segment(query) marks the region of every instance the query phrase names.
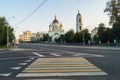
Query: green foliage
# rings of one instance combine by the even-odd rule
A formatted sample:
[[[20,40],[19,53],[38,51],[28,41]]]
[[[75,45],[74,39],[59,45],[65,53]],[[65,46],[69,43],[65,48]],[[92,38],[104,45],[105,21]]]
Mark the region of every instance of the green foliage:
[[[107,6],[106,7],[105,12],[107,12],[110,17],[110,24],[112,24],[113,25],[111,35],[112,33],[113,38],[119,41],[120,41],[120,0],[109,0],[111,1],[107,2]]]
[[[94,41],[101,41],[103,43],[107,43],[107,41],[114,42],[112,41],[116,38],[114,38],[114,33],[112,28],[106,28],[104,24],[102,23],[100,23],[98,28],[98,32],[97,35],[94,36]]]
[[[119,19],[120,21],[120,1],[118,0],[110,0],[110,1],[106,3],[106,10],[105,8],[104,12],[107,12],[110,17],[110,24],[113,24],[117,22],[117,23],[120,22]]]
[[[65,39],[65,36],[63,35],[59,35],[61,36],[57,39],[54,40],[58,43],[64,43]]]
[[[8,45],[2,45],[1,44],[0,49],[10,48],[6,46]]]
[[[97,33],[93,38],[93,41],[98,42],[99,41]]]
[[[98,29],[98,34],[97,32],[98,38],[99,40],[103,41],[104,40],[104,36],[103,38],[104,34],[103,36],[105,30],[105,26],[104,23],[100,23]]]
[[[6,45],[7,43],[7,28],[9,33],[8,35],[9,37],[9,42],[13,42],[11,41],[15,38],[13,32],[13,28],[11,28],[5,18],[6,17],[0,17],[0,45]]]
[[[48,34],[44,34],[43,37],[44,38],[39,40],[42,40],[44,42],[51,42],[52,40],[51,36],[50,38]]]
[[[115,23],[117,24],[114,24],[112,29],[114,34],[114,38],[118,40],[120,40],[120,23]]]
[[[83,43],[83,37],[86,44],[87,43],[88,43],[89,40],[91,40],[91,36],[88,30],[89,29],[86,29],[82,31],[78,33],[77,32],[74,36],[74,39],[75,43]]]
[[[65,35],[65,42],[68,43],[73,43],[74,41],[74,32],[75,31],[72,30],[68,31]]]
[[[49,35],[48,34],[44,34],[43,37],[43,41],[48,41],[49,37]]]
[[[77,31],[74,36],[74,42],[77,43],[82,43],[82,39],[83,41],[82,36],[81,32],[78,33]]]
[[[87,44],[90,39],[91,41],[91,37],[89,32],[88,29],[86,29],[82,31],[78,33],[79,32],[75,33],[74,32],[73,30],[68,31],[65,35],[66,36],[62,36],[62,39],[65,40],[66,43],[83,43],[83,37],[84,37],[85,44],[86,42]],[[85,36],[83,36],[83,35],[84,35]]]
[[[84,29],[86,30],[80,31],[82,32],[80,33],[85,35],[83,36],[86,44],[87,43],[88,43],[89,40],[91,40],[91,35],[88,30],[89,29]]]

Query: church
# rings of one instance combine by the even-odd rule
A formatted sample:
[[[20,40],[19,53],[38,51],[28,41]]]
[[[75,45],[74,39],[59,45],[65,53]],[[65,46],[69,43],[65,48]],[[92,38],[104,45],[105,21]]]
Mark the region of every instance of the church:
[[[49,28],[48,34],[51,38],[53,43],[54,41],[55,43],[55,39],[57,39],[61,36],[59,35],[64,35],[64,31],[62,23],[60,24],[56,17],[56,14],[55,17],[52,23],[50,23]]]
[[[64,35],[64,31],[62,23],[60,24],[56,17],[56,14],[52,23],[50,23],[49,28],[48,34],[50,38],[51,37],[52,42],[55,42],[55,39],[57,39],[61,36],[59,35]],[[78,12],[78,13],[76,17],[76,32],[81,32],[83,30],[82,17],[79,11]]]

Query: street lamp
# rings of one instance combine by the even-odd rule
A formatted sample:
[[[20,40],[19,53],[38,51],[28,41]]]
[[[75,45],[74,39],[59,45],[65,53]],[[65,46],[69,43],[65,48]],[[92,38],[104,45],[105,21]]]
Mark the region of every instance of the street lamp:
[[[15,27],[14,30],[14,39],[13,43],[15,44],[16,40],[15,31],[16,33],[15,29],[19,28],[17,27]]]
[[[9,27],[7,25],[7,48],[9,45]],[[13,15],[11,18],[10,16],[7,20],[9,21],[9,19],[15,18]]]
[[[83,35],[83,45],[85,45],[85,43],[84,32],[83,33],[82,37]]]

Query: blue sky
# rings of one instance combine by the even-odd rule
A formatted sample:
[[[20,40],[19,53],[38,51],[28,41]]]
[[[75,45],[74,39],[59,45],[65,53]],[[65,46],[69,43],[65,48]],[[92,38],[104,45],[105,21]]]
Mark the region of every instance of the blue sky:
[[[89,28],[87,29],[92,30],[95,26],[97,27],[100,22],[102,22],[106,24],[108,27],[109,17],[104,13],[105,5],[106,7],[106,2],[110,0],[47,0],[47,2],[37,11],[30,17],[27,20],[22,23],[18,25],[12,26],[13,28],[14,26],[17,35],[21,34],[23,31],[30,30],[34,32],[45,31],[47,32],[49,27],[50,22],[52,22],[54,18],[55,14],[56,15],[58,20],[63,24],[65,31],[67,31],[72,28],[75,30],[76,26],[76,15],[78,12],[79,9],[83,19],[83,24],[84,28]],[[45,0],[0,0],[0,16],[5,16],[7,19],[12,16],[15,16],[15,19],[12,19],[12,18],[8,20],[11,26],[17,23],[27,16],[28,15],[44,1]]]

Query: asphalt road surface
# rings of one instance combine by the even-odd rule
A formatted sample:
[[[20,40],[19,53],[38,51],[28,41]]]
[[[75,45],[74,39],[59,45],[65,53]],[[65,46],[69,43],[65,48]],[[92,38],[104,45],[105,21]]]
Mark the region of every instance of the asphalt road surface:
[[[105,47],[85,46],[79,46],[61,45],[41,44],[31,44],[23,43],[25,44],[20,44],[19,43],[18,48],[15,48],[0,50],[0,80],[6,80],[4,79],[15,80],[120,80],[120,56],[120,48],[114,47]]]

